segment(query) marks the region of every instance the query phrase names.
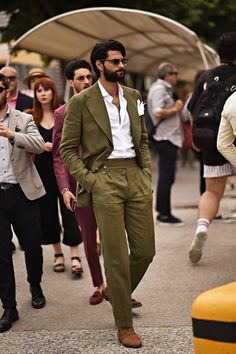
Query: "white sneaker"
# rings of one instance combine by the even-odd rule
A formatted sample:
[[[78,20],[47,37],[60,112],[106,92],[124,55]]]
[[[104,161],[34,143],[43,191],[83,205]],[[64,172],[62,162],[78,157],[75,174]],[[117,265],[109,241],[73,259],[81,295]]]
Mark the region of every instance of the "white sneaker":
[[[213,218],[215,219],[211,220],[215,223],[224,223],[228,224],[236,222],[235,221],[235,217],[231,216],[224,217],[221,215],[217,216]]]
[[[202,249],[207,238],[207,232],[205,231],[201,231],[197,233],[191,245],[189,252],[189,258],[191,262],[195,264],[199,262],[202,256]]]

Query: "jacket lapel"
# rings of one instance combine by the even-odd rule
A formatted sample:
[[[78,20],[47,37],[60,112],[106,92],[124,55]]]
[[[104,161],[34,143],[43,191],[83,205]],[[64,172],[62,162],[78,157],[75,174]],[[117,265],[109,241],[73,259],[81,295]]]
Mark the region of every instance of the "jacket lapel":
[[[110,124],[109,119],[104,101],[101,92],[97,83],[95,83],[86,95],[86,99],[85,100],[87,107],[99,126],[103,131],[111,143],[113,144]],[[127,87],[122,86],[124,92],[124,96],[127,101],[127,108],[130,119],[131,129],[132,135],[135,145],[139,145],[140,129],[140,124],[137,124],[141,118],[138,114],[137,107],[137,96],[134,90],[132,93],[125,88]]]
[[[10,107],[9,116],[9,129],[13,131],[15,131],[17,119],[17,115]]]
[[[111,131],[109,119],[104,101],[98,85],[96,82],[94,85],[86,96],[86,99],[85,99],[87,107],[99,126],[103,131],[111,143],[112,144],[113,144]]]
[[[11,129],[14,133],[15,131],[15,130],[17,122],[17,116],[19,115],[10,108],[9,115],[9,126],[8,124],[10,131]],[[12,151],[12,146],[9,141],[10,151],[11,153]]]

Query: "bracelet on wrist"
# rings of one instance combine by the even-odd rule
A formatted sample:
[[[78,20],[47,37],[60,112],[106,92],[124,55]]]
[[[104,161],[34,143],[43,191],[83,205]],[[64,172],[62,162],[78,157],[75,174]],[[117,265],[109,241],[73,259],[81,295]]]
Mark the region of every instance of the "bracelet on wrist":
[[[69,188],[64,188],[59,192],[61,192],[61,196],[62,195],[70,190]]]

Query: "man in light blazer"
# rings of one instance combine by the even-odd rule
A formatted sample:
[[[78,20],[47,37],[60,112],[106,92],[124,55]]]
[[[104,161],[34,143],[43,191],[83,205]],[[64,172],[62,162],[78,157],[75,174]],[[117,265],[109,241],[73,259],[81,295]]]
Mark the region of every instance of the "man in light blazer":
[[[22,112],[33,107],[33,98],[21,92],[18,87],[19,83],[19,76],[15,68],[10,66],[5,66],[0,69],[0,73],[2,74],[8,79],[9,83],[9,93],[7,98],[7,102],[9,105],[11,107]],[[15,251],[16,247],[12,240],[12,251]],[[21,244],[20,247],[23,251],[23,248]]]
[[[117,335],[120,342],[125,346],[135,348],[143,346],[141,339],[133,329],[131,295],[138,285],[152,260],[155,253],[154,233],[152,203],[151,166],[146,129],[144,125],[144,109],[141,96],[138,91],[118,84],[126,76],[124,67],[127,63],[125,48],[119,41],[110,40],[96,44],[91,53],[91,63],[99,79],[97,83],[72,98],[67,107],[61,145],[61,154],[70,172],[78,180],[77,197],[78,205],[83,206],[92,203],[101,239],[105,270],[108,287],[103,295],[111,302],[116,325],[118,329]],[[77,150],[81,145],[81,153],[78,157]]]
[[[11,225],[24,249],[27,274],[27,280],[30,285],[30,291],[32,296],[31,303],[32,307],[38,309],[44,307],[46,301],[40,285],[41,281],[43,260],[41,244],[41,233],[39,207],[37,201],[45,192],[42,182],[32,161],[31,157],[31,153],[41,153],[44,149],[44,143],[43,139],[39,133],[31,115],[23,113],[8,106],[7,101],[7,96],[9,92],[9,81],[4,75],[0,74],[0,147],[1,151],[0,168],[0,267],[0,296],[4,311],[0,321],[0,332],[6,331],[12,327],[13,322],[19,319],[17,308],[14,271],[12,259],[12,253],[11,242],[12,236]]]

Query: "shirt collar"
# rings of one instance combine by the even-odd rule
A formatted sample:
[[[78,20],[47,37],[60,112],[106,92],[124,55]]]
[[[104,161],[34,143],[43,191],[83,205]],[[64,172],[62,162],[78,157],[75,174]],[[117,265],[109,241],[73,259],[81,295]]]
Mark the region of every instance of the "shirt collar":
[[[98,82],[98,83],[102,96],[104,97],[102,98],[106,98],[109,102],[112,102],[113,98],[112,97],[106,90],[101,83],[99,79]],[[123,90],[120,84],[118,83],[117,82],[118,86],[118,92],[119,96],[123,96]]]
[[[172,89],[172,85],[166,81],[162,79],[158,79],[158,81],[168,88],[171,89]]]
[[[7,100],[12,101],[16,101],[18,97],[19,91],[17,88],[16,93],[14,97],[11,97]]]

